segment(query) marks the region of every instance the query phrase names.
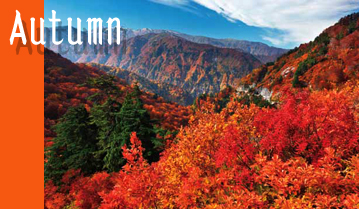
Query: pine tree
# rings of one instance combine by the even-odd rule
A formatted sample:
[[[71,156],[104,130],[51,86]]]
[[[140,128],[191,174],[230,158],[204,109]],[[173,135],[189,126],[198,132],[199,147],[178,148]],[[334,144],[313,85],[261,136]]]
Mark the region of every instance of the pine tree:
[[[136,84],[134,88],[133,92],[127,94],[124,102],[118,114],[116,114],[117,121],[120,125],[116,125],[115,129],[110,137],[105,141],[103,141],[105,145],[104,166],[110,172],[119,170],[125,162],[122,156],[122,152],[121,148],[126,144],[129,145],[130,136],[132,132],[136,132],[138,137],[142,142],[144,149],[145,147],[144,157],[148,159],[151,162],[158,160],[159,156],[159,153],[156,149],[161,143],[159,139],[156,139],[156,134],[153,126],[151,123],[150,116],[146,109],[143,108],[143,104],[140,98],[141,92]]]
[[[101,90],[101,91],[90,96],[88,99],[94,101],[95,103],[99,103],[104,102],[105,98],[113,96],[115,98],[116,98],[122,93],[119,89],[115,82],[116,80],[115,76],[107,75],[102,75],[102,76],[94,78],[89,78],[86,83],[82,84],[83,85],[87,86]]]
[[[91,122],[98,127],[98,133],[97,137],[99,148],[98,152],[96,153],[96,157],[100,159],[103,163],[103,160],[109,151],[110,147],[110,143],[114,141],[119,141],[117,139],[121,132],[120,123],[120,119],[118,114],[120,110],[122,105],[116,99],[108,98],[103,104],[99,105],[95,105],[91,110]],[[119,161],[119,163],[123,163],[122,158],[118,157],[113,160]],[[120,150],[121,146],[118,145]],[[101,164],[104,166],[104,163]]]
[[[70,108],[68,111],[61,119],[59,123],[55,127],[57,137],[53,139],[53,145],[48,148],[45,153],[47,161],[45,164],[45,181],[52,179],[53,180],[58,183],[65,172],[72,169],[81,169],[83,174],[91,174],[101,169],[101,162],[95,158],[94,154],[97,150],[97,142],[96,138],[97,132],[97,127],[93,124],[91,124],[89,114],[84,106],[80,105],[81,106]]]

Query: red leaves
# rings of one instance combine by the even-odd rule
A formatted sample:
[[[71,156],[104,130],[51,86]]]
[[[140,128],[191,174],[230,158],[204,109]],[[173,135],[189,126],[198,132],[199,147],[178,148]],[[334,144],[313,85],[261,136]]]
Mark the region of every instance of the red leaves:
[[[357,94],[348,94],[332,91],[315,92],[287,93],[284,102],[276,109],[260,109],[254,106],[244,107],[234,101],[229,102],[227,108],[216,114],[214,106],[203,100],[200,108],[192,118],[189,126],[181,129],[174,142],[165,150],[159,162],[149,165],[142,155],[141,141],[132,133],[130,146],[124,146],[122,150],[127,163],[120,172],[111,174],[99,173],[89,177],[82,177],[70,172],[64,178],[65,185],[59,189],[49,182],[45,188],[46,208],[60,208],[71,205],[86,209],[91,208],[111,209],[116,208],[269,208],[305,208],[309,206],[320,208],[357,208],[359,203],[359,182],[358,115]]]
[[[127,159],[127,163],[119,173],[114,177],[115,185],[112,191],[108,193],[102,193],[101,196],[103,200],[100,209],[125,208],[155,207],[157,200],[155,196],[155,192],[159,187],[158,181],[159,177],[154,167],[150,167],[141,154],[144,150],[141,146],[141,141],[137,138],[136,133],[131,133],[131,148],[127,148],[126,144],[122,149],[124,158]]]
[[[358,186],[358,181],[346,174],[350,174],[346,171],[342,171],[337,163],[338,161],[333,155],[333,149],[327,149],[324,158],[319,159],[321,166],[317,167],[309,164],[301,158],[293,158],[285,162],[280,159],[275,155],[270,161],[260,156],[257,157],[257,162],[254,166],[259,167],[258,175],[255,180],[265,192],[262,194],[265,198],[274,200],[276,206],[286,205],[291,206],[288,208],[292,208],[296,205],[315,205],[320,208],[337,207],[343,207],[343,202],[337,199],[344,199],[353,197],[353,194],[359,193]]]
[[[87,209],[97,209],[100,205],[102,201],[101,195],[109,193],[113,188],[114,184],[113,180],[109,174],[104,172],[95,174],[91,177],[79,178],[72,186],[70,193],[74,199],[74,203],[77,207]]]
[[[145,149],[141,147],[142,143],[141,142],[137,137],[135,132],[134,131],[131,135],[130,141],[131,143],[131,148],[129,149],[126,144],[122,147],[123,153],[123,158],[127,160],[127,164],[124,166],[124,170],[126,171],[130,171],[131,167],[132,166],[136,165],[137,162],[140,166],[141,165],[144,163],[144,159],[142,153],[144,150]]]
[[[294,156],[302,156],[311,161],[315,161],[323,156],[325,148],[330,147],[334,148],[337,154],[343,157],[347,157],[352,153],[358,150],[358,125],[354,117],[353,111],[348,104],[349,102],[342,93],[330,92],[331,93],[321,92],[311,93],[305,92],[294,95],[288,94],[287,99],[282,105],[280,109],[275,109],[265,110],[257,115],[255,123],[260,133],[263,137],[261,141],[262,150],[271,154],[279,154],[284,160]]]
[[[91,177],[87,177],[79,176],[79,171],[68,171],[64,176],[62,180],[63,184],[59,187],[55,186],[51,181],[46,184],[45,189],[45,208],[50,209],[61,209],[65,206],[71,204],[69,205],[75,206],[82,209],[94,209],[99,207],[102,201],[101,195],[109,193],[114,188],[114,183],[112,177],[108,174],[104,172],[95,174]]]
[[[229,126],[226,130],[224,137],[219,142],[219,148],[215,155],[216,163],[217,167],[222,167],[220,166],[225,165],[229,167],[233,166],[237,163],[247,165],[254,157],[256,151],[254,142],[251,142],[247,135],[239,132],[234,126]]]
[[[53,184],[52,181],[48,181],[46,185],[44,191],[45,195],[44,199],[45,207],[47,209],[61,209],[68,203],[67,199],[66,194],[65,194],[58,192],[58,187]]]

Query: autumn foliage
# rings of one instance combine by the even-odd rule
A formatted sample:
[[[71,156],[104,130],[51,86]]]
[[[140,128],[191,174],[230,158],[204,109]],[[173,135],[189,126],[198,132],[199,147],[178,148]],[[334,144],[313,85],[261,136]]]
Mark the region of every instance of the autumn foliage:
[[[202,95],[191,107],[184,107],[144,94],[135,99],[144,104],[137,111],[143,113],[150,112],[151,120],[157,120],[158,125],[165,129],[175,131],[162,147],[159,159],[147,161],[150,148],[146,144],[149,139],[142,132],[148,129],[140,128],[136,133],[130,130],[134,117],[127,113],[134,108],[125,108],[128,112],[102,111],[116,107],[110,101],[126,106],[122,95],[117,95],[118,101],[106,98],[108,102],[95,104],[86,98],[104,92],[104,89],[81,85],[89,78],[99,78],[102,74],[96,68],[69,64],[66,60],[54,59],[57,55],[48,52],[51,58],[45,63],[45,135],[49,138],[57,136],[49,128],[58,122],[61,116],[73,118],[71,129],[65,122],[57,126],[66,128],[63,134],[58,134],[54,144],[59,145],[64,141],[71,145],[69,130],[75,129],[74,133],[80,132],[81,140],[77,142],[79,149],[84,144],[88,145],[91,134],[79,130],[77,121],[81,117],[74,117],[68,109],[81,105],[83,114],[92,116],[84,122],[91,128],[95,120],[100,130],[101,142],[114,142],[115,146],[102,145],[100,150],[112,148],[111,156],[121,156],[121,165],[113,172],[73,169],[66,170],[56,179],[50,177],[45,183],[45,209],[101,209],[215,208],[219,209],[236,208],[359,208],[359,101],[358,60],[359,14],[353,14],[343,19],[320,35],[314,42],[300,46],[275,62],[259,68],[243,80],[246,84],[257,83],[257,87],[268,87],[275,91],[271,101],[265,101],[259,95],[239,94],[233,89],[225,89],[216,96]],[[115,84],[122,92],[132,92],[134,88],[124,84],[118,79]],[[64,146],[51,146],[53,153],[72,153]],[[90,150],[78,150],[82,156],[93,155],[96,160],[102,161],[101,157]],[[83,162],[75,157],[58,154],[63,158],[82,166]],[[122,126],[115,132],[107,132],[107,123]],[[117,146],[119,134],[126,139],[123,147]],[[143,127],[145,120],[140,119],[138,127]],[[64,164],[57,161],[56,165],[63,168]],[[111,162],[117,163],[117,157],[112,157]],[[56,174],[59,170],[51,169]],[[118,123],[117,119],[125,122]]]
[[[275,91],[282,90],[289,86],[319,90],[326,89],[336,89],[349,80],[358,80],[359,60],[359,13],[354,13],[342,18],[339,22],[323,31],[316,39],[308,43],[302,44],[281,57],[275,62],[264,65],[254,71],[242,79],[242,84],[257,84],[257,86],[269,88]]]
[[[82,104],[88,109],[93,106],[94,102],[88,98],[94,95],[104,93],[103,89],[99,86],[93,86],[83,85],[90,79],[95,79],[105,75],[105,73],[96,68],[82,64],[75,65],[68,60],[53,52],[45,48],[45,74],[45,82],[44,86],[45,92],[44,106],[45,120],[45,147],[51,145],[51,139],[56,136],[52,128],[67,111],[71,107],[75,107]],[[162,128],[173,131],[178,129],[183,125],[187,124],[188,119],[191,112],[190,108],[179,105],[175,103],[166,102],[163,98],[147,93],[143,93],[141,98],[144,103],[144,107],[149,111],[151,118],[160,121]],[[129,85],[124,81],[120,79],[115,79],[115,83],[121,93],[118,96],[123,102],[127,93],[133,91],[133,87]]]
[[[150,164],[142,157],[143,150],[141,142],[133,132],[131,139],[131,146],[121,148],[127,163],[119,173],[98,173],[86,178],[78,174],[73,181],[65,180],[60,189],[56,187],[50,182],[46,183],[46,208],[62,208],[67,205],[76,208],[266,208],[270,207],[277,208],[359,208],[359,194],[358,105],[359,85],[351,83],[340,91],[333,90],[316,92],[302,91],[296,92],[289,90],[283,93],[283,98],[277,108],[261,108],[254,105],[249,106],[241,104],[233,98],[221,112],[216,111],[216,104],[201,100],[200,108],[191,118],[188,126],[180,130],[174,142],[162,154],[161,158],[158,162]]]

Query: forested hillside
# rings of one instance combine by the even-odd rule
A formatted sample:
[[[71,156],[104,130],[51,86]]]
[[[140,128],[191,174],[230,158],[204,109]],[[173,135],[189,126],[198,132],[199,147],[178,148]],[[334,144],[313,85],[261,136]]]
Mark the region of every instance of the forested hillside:
[[[85,106],[88,110],[95,104],[101,103],[106,100],[112,88],[116,91],[115,96],[121,104],[125,99],[127,93],[132,92],[134,88],[129,85],[123,80],[114,77],[108,76],[102,71],[94,67],[87,66],[83,64],[76,65],[52,51],[46,49],[45,52],[45,138],[50,139],[56,135],[51,129],[66,112],[69,107],[77,106],[81,104]],[[154,94],[141,93],[140,97],[144,104],[144,108],[148,111],[152,119],[158,122],[164,129],[172,130],[177,130],[183,125],[187,124],[191,110],[187,107],[184,107],[175,103],[171,103],[164,101],[164,99]]]
[[[257,87],[265,87],[274,90],[274,91],[289,87],[302,88],[308,88],[314,90],[331,89],[339,87],[349,80],[354,80],[358,78],[359,64],[359,14],[355,13],[343,18],[333,26],[325,30],[313,41],[309,43],[303,44],[284,55],[275,62],[267,64],[257,69],[242,80],[244,84],[250,85],[255,83]]]
[[[359,208],[359,84],[358,78],[359,14],[353,14],[342,19],[335,25],[327,29],[312,42],[291,51],[274,62],[261,67],[242,80],[243,89],[239,92],[234,88],[225,88],[217,94],[204,94],[199,96],[190,108],[162,102],[140,91],[136,85],[130,87],[111,77],[105,76],[95,68],[72,64],[48,51],[49,59],[45,64],[45,83],[61,87],[64,99],[56,100],[45,91],[45,108],[52,102],[58,101],[58,107],[67,108],[53,119],[46,116],[55,125],[52,145],[46,149],[45,176],[45,209],[79,208],[83,209],[144,208]],[[97,90],[83,98],[65,93],[71,89],[87,87],[87,91],[97,86]],[[266,98],[257,93],[261,87],[275,92],[272,97]],[[158,104],[152,110],[146,104]],[[72,98],[79,99],[77,104],[71,103]],[[165,115],[152,113],[158,111]],[[59,82],[63,76],[66,80]],[[82,71],[81,76],[75,73]],[[117,93],[118,89],[125,93]],[[168,109],[159,109],[164,106]]]

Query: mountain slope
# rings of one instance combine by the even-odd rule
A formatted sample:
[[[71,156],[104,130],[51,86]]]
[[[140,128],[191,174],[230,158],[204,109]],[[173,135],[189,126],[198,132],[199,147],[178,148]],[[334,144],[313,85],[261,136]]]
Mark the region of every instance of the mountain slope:
[[[190,93],[176,86],[170,84],[158,82],[154,81],[138,75],[137,74],[121,68],[117,67],[112,67],[104,65],[93,63],[86,64],[95,67],[107,73],[108,74],[116,76],[124,80],[130,84],[137,83],[141,90],[158,95],[162,97],[167,101],[172,101],[177,103],[181,105],[189,105],[193,103],[194,99]]]
[[[119,46],[111,45],[108,50],[109,53],[95,53],[93,47],[88,47],[88,53],[76,54],[71,50],[64,56],[69,56],[76,55],[77,62],[84,63],[96,63],[121,68],[129,71],[147,79],[163,85],[167,85],[175,86],[190,94],[190,97],[182,99],[184,101],[189,101],[182,104],[188,104],[192,102],[194,98],[204,93],[218,93],[222,87],[229,85],[234,85],[238,82],[240,78],[248,74],[255,68],[260,66],[260,61],[250,54],[233,49],[215,47],[211,45],[199,44],[191,42],[179,37],[166,33],[159,34],[148,34],[133,37],[124,42]],[[62,50],[68,50],[64,46]],[[178,102],[180,100],[170,100]]]
[[[306,44],[302,44],[300,47],[290,51],[285,55],[280,58],[272,65],[263,66],[255,70],[249,75],[242,79],[242,84],[249,85],[255,84],[257,87],[264,87],[276,91],[288,87],[293,87],[297,88],[304,87],[315,90],[336,88],[339,87],[348,80],[354,80],[358,79],[359,65],[359,12],[343,18],[335,25],[325,30],[312,42]]]
[[[117,66],[152,80],[177,86],[191,93],[194,98],[203,93],[216,93],[223,87],[227,85],[233,85],[242,77],[251,72],[251,70],[259,66],[260,62],[256,58],[249,54],[232,49],[220,48],[209,45],[197,44],[178,37],[166,34],[146,34],[148,35],[138,36],[128,40],[125,54],[121,45],[119,49],[118,55],[111,55],[110,57],[98,56],[92,60],[98,61],[103,60],[103,64],[111,66]],[[78,61],[87,61],[90,59],[86,58]]]
[[[93,101],[88,98],[96,94],[102,93],[105,89],[91,87],[83,84],[90,79],[98,78],[107,74],[97,68],[80,64],[76,64],[45,48],[44,63],[44,73],[45,77],[44,92],[45,134],[45,139],[48,140],[55,136],[53,131],[50,128],[57,123],[59,118],[65,113],[69,107],[76,106],[80,104],[85,104],[86,107],[90,107],[93,105]],[[162,98],[149,93],[142,93],[141,98],[144,103],[144,107],[150,112],[151,118],[155,119],[160,123],[163,128],[170,130],[176,130],[182,125],[186,124],[191,113],[190,109],[174,103],[167,102]],[[121,93],[120,98],[123,100],[127,92],[131,92],[133,90],[132,86],[128,85],[124,80],[116,79],[114,84],[120,89]]]

